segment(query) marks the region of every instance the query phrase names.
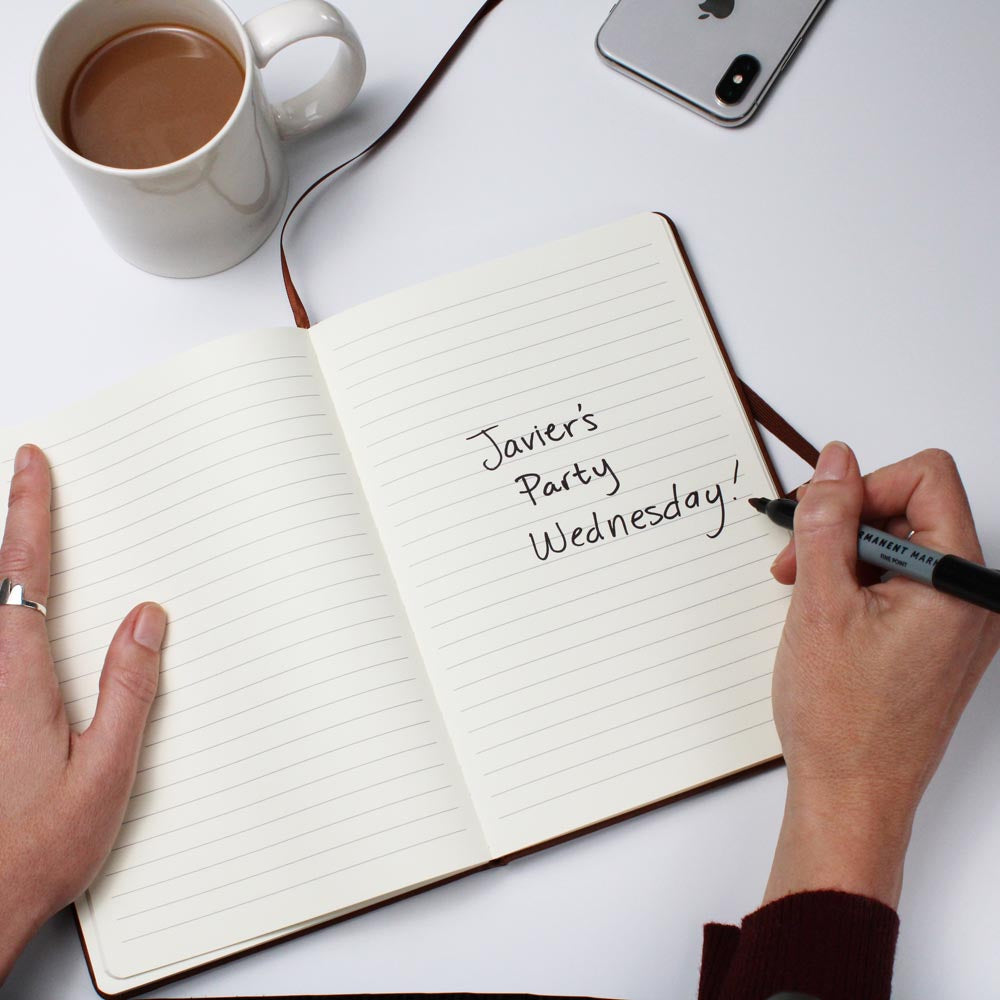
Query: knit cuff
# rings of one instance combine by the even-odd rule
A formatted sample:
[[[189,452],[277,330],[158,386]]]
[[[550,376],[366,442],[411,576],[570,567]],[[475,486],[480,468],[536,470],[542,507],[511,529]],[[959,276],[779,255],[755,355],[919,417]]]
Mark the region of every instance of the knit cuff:
[[[782,991],[797,991],[827,1000],[889,1000],[893,964],[899,921],[895,911],[881,902],[862,896],[831,890],[796,893],[769,903],[744,918],[740,931],[720,925],[706,925],[701,993],[702,1000],[762,1000]],[[728,958],[726,971],[719,986],[722,958]],[[738,944],[734,945],[734,933],[738,934]]]

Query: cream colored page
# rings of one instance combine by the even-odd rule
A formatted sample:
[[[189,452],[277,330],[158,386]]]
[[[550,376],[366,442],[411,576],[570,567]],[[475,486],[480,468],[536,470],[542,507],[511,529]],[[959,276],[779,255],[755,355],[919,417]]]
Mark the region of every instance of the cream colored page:
[[[650,802],[777,755],[779,748],[771,720],[770,673],[788,598],[767,569],[788,536],[748,508],[746,498],[776,491],[664,220],[648,214],[388,297],[323,324],[313,337],[389,557],[494,854],[504,854]]]
[[[485,847],[395,591],[304,334],[272,331],[224,340],[194,351],[62,415],[5,436],[3,458],[23,439],[43,446],[54,470],[53,568],[48,628],[70,723],[81,731],[93,716],[104,652],[120,619],[140,600],[159,600],[170,614],[158,695],[151,712],[135,786],[118,842],[88,895],[97,939],[87,941],[112,975],[123,979],[199,956],[483,862]]]

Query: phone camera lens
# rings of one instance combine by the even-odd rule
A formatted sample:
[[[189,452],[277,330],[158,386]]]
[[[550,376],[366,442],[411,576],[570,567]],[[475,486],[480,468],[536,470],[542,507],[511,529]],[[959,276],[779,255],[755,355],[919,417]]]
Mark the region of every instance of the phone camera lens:
[[[715,93],[717,100],[724,105],[734,105],[743,100],[760,70],[760,62],[750,54],[741,54],[734,60],[718,83]]]

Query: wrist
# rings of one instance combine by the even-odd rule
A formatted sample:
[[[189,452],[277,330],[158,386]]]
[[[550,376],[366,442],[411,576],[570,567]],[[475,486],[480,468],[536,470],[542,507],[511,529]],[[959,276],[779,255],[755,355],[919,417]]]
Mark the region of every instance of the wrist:
[[[837,788],[826,785],[815,789],[790,782],[784,815],[770,878],[764,896],[765,903],[795,892],[831,889],[867,896],[896,909],[901,891],[904,861],[909,841],[913,816],[888,790],[880,794],[877,789]]]

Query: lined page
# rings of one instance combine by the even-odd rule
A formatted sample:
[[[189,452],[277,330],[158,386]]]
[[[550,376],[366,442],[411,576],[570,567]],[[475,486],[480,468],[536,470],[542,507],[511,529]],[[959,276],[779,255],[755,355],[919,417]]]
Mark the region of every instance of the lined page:
[[[502,855],[646,804],[779,754],[771,718],[770,673],[788,598],[768,569],[788,535],[748,508],[746,497],[776,492],[670,230],[661,217],[646,215],[390,296],[329,321],[314,330],[314,342],[422,650],[494,854]]]
[[[487,852],[352,469],[304,334],[270,331],[209,344],[66,414],[4,437],[5,458],[21,440],[35,440],[47,453],[54,475],[53,567],[48,624],[59,680],[72,727],[84,729],[94,714],[104,650],[122,617],[140,600],[159,600],[170,617],[157,698],[152,708],[136,783],[118,841],[87,899],[87,925],[98,933],[88,944],[114,979],[126,979],[365,902],[484,861]]]

